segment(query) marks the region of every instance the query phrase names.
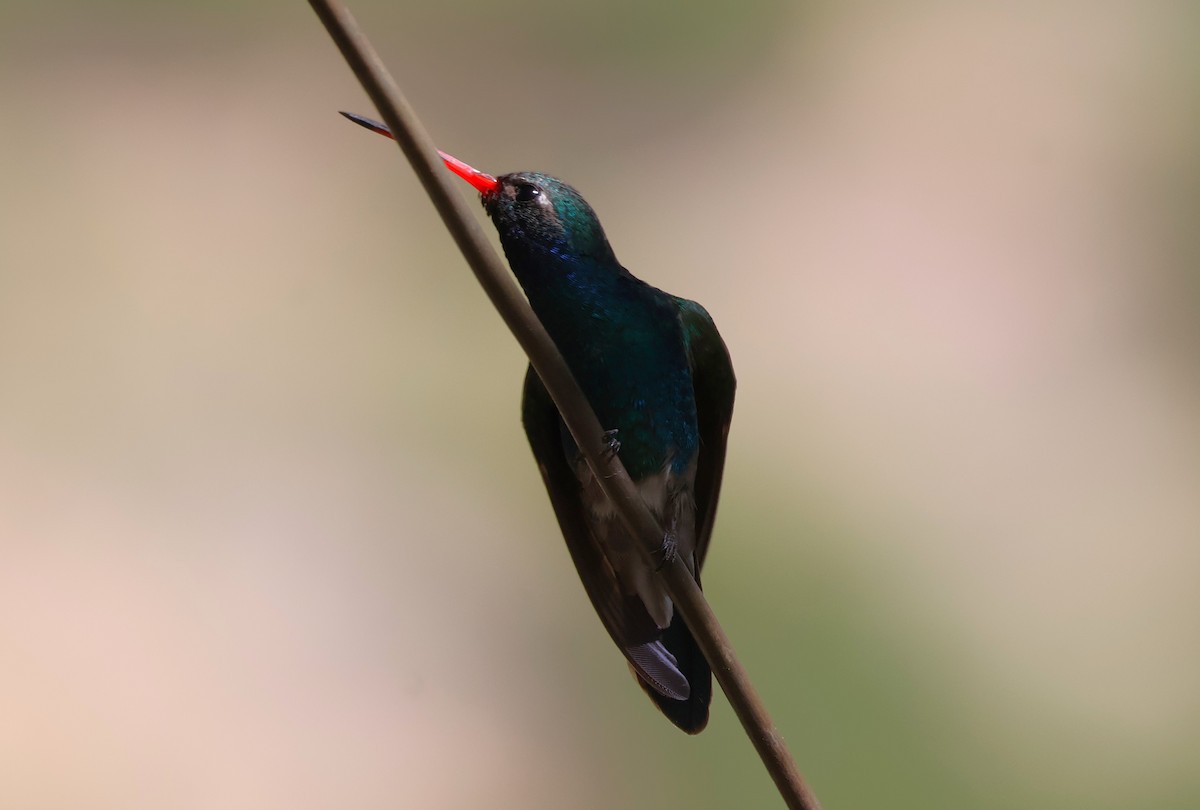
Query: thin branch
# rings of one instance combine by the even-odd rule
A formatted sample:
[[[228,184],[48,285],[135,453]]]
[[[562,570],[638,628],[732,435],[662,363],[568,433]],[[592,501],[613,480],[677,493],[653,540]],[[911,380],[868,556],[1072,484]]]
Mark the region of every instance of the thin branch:
[[[456,182],[443,166],[434,144],[348,10],[337,0],[309,1],[390,129],[480,283],[538,373],[606,496],[613,502],[622,520],[650,554],[660,548],[664,535],[617,456],[604,451],[604,431],[556,347],[483,234],[478,223],[452,183]],[[819,810],[819,803],[803,779],[726,636],[686,565],[678,558],[660,570],[668,592],[686,622],[788,807],[794,810]]]

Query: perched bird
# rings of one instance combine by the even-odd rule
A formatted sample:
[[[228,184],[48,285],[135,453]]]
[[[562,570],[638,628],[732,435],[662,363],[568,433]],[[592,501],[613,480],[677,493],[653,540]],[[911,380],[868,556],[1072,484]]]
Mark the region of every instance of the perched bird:
[[[713,527],[734,400],[735,378],[727,350],[708,312],[697,303],[664,292],[636,278],[619,263],[592,208],[574,188],[551,176],[523,171],[492,178],[443,153],[448,167],[478,190],[513,271],[534,310],[557,345],[606,432],[607,445],[618,454],[644,500],[665,531],[661,556],[678,555],[698,580]],[[539,377],[530,366],[525,377],[522,411],[524,427],[571,555],[587,593],[609,634],[623,653],[644,690],[671,721],[688,733],[699,733],[707,724],[712,682],[708,664],[654,571],[656,566],[629,533],[598,486]],[[384,124],[343,112],[351,120],[383,135],[392,135]]]

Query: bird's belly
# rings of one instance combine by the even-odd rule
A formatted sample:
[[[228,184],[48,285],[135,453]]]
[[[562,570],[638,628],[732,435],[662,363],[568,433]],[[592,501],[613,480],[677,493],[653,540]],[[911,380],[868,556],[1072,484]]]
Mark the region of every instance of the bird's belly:
[[[659,520],[663,519],[672,490],[678,488],[677,477],[668,463],[660,472],[635,482],[635,486],[644,503]],[[612,502],[604,495],[586,463],[582,461],[576,471],[585,488],[585,500],[593,517],[600,520],[617,519],[617,512]]]
[[[650,559],[638,539],[630,534],[618,515],[611,501],[604,495],[586,463],[581,461],[575,469],[583,487],[583,500],[589,510],[593,531],[615,571],[624,591],[638,596],[657,625],[664,629],[670,625],[674,607],[655,571],[655,562]],[[668,464],[659,472],[634,483],[643,501],[663,528],[665,544],[668,533],[676,544],[677,553],[695,575],[695,501],[692,493],[696,466],[693,461],[681,474],[674,473],[672,465]]]

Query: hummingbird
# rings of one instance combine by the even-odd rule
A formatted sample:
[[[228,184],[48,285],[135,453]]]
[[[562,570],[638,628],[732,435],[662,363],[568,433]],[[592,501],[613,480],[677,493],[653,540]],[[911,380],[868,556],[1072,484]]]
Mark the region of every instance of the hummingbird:
[[[522,422],[569,551],[588,597],[643,690],[674,724],[691,735],[707,725],[712,690],[710,668],[685,622],[675,609],[655,570],[670,558],[681,558],[698,583],[716,513],[736,384],[729,353],[708,312],[698,303],[666,293],[634,277],[617,259],[595,212],[577,190],[555,177],[536,172],[516,172],[493,177],[439,151],[450,170],[473,186],[495,227],[511,269],[605,429],[605,446],[619,456],[645,503],[665,531],[662,545],[653,559],[629,533],[598,484],[532,365],[523,380]],[[387,125],[353,114],[341,114],[376,133],[392,137]]]

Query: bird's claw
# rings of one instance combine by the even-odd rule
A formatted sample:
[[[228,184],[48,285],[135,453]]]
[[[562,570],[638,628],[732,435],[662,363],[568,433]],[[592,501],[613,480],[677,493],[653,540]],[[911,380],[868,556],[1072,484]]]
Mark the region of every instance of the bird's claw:
[[[617,455],[621,447],[621,442],[617,439],[618,429],[606,430],[602,435],[601,440],[604,447],[605,456],[610,459]]]
[[[673,532],[668,531],[664,535],[663,544],[654,552],[653,556],[657,561],[655,572],[661,571],[667,565],[671,563],[678,558],[678,540]]]

